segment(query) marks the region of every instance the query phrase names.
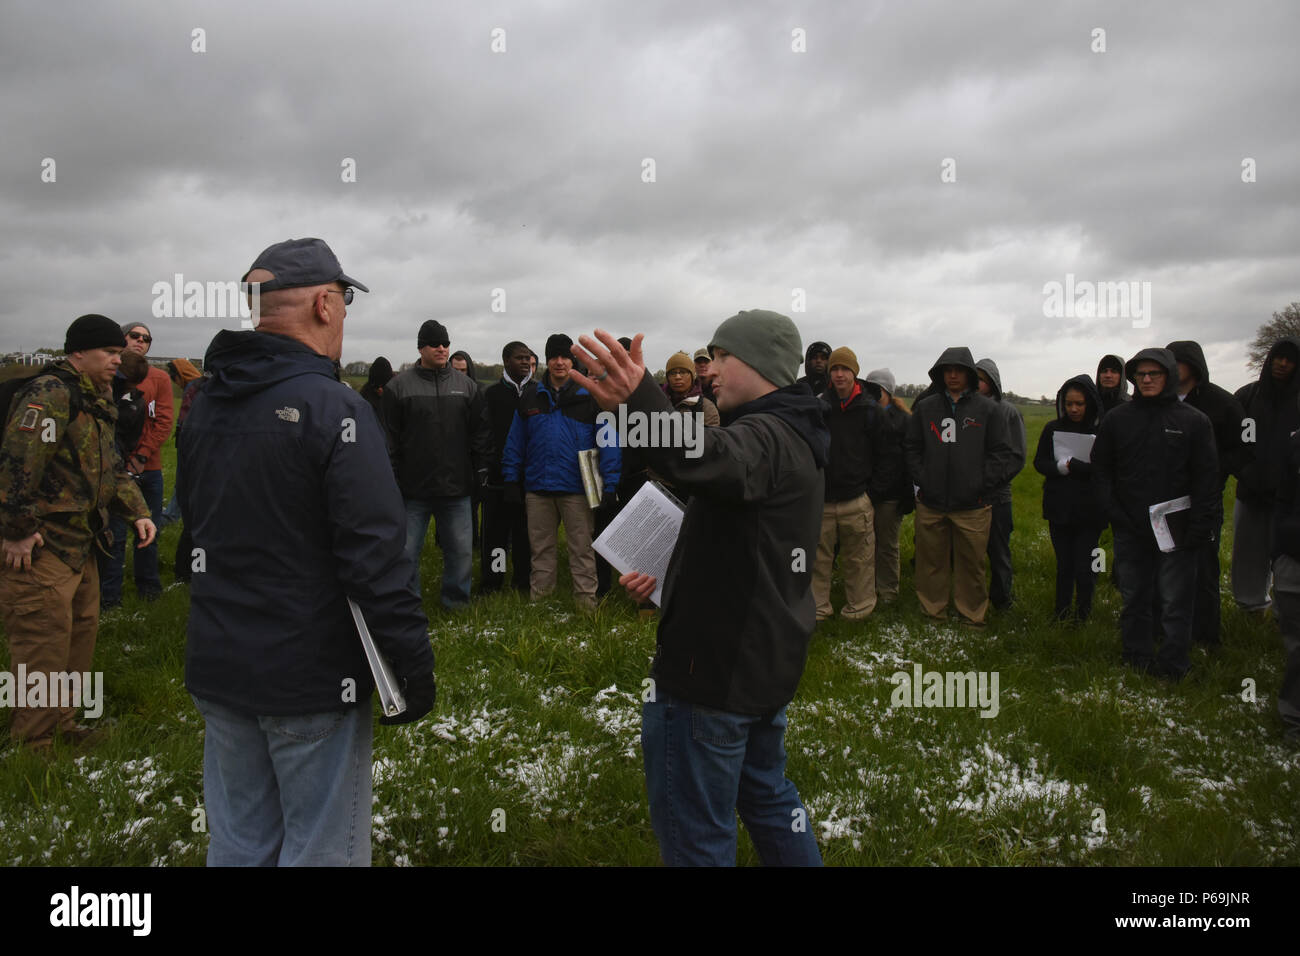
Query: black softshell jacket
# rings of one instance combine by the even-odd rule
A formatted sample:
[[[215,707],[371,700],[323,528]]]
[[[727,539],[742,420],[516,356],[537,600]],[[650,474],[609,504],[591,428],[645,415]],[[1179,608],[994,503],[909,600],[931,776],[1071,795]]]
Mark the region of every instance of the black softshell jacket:
[[[644,448],[650,467],[691,496],[665,578],[657,651],[651,671],[659,689],[697,704],[740,714],[769,715],[790,702],[801,678],[815,621],[811,576],[823,510],[823,469],[828,458],[829,438],[818,401],[805,384],[796,382],[723,415],[724,427],[704,429],[704,450],[699,458],[685,458],[685,448]],[[669,402],[648,373],[627,403],[629,411],[669,411]]]
[[[1209,541],[1215,524],[1219,519],[1218,463],[1211,423],[1203,413],[1177,399],[1177,362],[1168,349],[1144,349],[1127,363],[1125,373],[1131,382],[1138,363],[1148,360],[1159,362],[1167,371],[1165,389],[1150,400],[1136,393],[1133,400],[1104,413],[1093,450],[1093,485],[1099,508],[1117,530],[1144,536],[1155,546],[1148,507],[1187,495],[1191,498],[1188,547]]]

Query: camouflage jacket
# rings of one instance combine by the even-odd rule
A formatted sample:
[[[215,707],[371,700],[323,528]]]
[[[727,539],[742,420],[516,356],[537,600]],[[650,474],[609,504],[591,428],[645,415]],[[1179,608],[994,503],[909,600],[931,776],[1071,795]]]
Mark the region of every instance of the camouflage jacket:
[[[109,397],[97,392],[88,378],[76,372],[65,360],[55,366],[79,378],[80,395],[76,414],[72,414],[71,386],[52,373],[39,375],[15,399],[6,421],[0,451],[0,537],[18,541],[40,531],[45,549],[75,570],[80,570],[89,557],[96,533],[106,527],[109,508],[131,521],[151,515],[138,486],[125,471],[114,441],[116,410]]]

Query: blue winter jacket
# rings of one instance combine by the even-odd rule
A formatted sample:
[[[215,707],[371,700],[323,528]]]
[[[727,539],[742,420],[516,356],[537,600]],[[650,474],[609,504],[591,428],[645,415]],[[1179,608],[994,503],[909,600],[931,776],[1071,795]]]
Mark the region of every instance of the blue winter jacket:
[[[292,339],[264,332],[221,331],[213,340],[204,362],[214,376],[195,400],[180,438],[178,484],[184,520],[195,547],[186,657],[186,686],[193,694],[250,715],[295,715],[367,706],[373,683],[346,599],[350,595],[360,606],[376,642],[399,678],[431,674],[434,662],[421,603],[410,584],[411,564],[402,551],[406,535],[403,503],[390,467],[382,428],[369,402],[334,377],[334,362]]]
[[[599,411],[593,398],[571,379],[556,393],[547,372],[540,382],[529,383],[521,394],[502,457],[502,477],[506,483],[522,481],[528,492],[581,494],[584,490],[578,465],[577,452],[596,447],[596,416]],[[621,451],[616,446],[598,449],[601,474],[606,491],[616,490],[621,470]]]

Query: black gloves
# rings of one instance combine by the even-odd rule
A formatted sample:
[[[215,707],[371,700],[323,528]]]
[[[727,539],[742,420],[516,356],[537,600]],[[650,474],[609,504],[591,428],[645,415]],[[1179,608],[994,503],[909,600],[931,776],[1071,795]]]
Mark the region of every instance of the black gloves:
[[[607,515],[612,515],[617,506],[617,496],[615,491],[611,490],[605,490],[602,495],[601,501],[597,509]]]
[[[522,505],[524,502],[524,495],[522,483],[516,482],[506,482],[503,487],[503,499],[506,503],[514,505]]]
[[[433,673],[405,678],[403,690],[407,705],[406,711],[391,717],[386,716],[379,718],[382,725],[396,725],[416,722],[432,710],[436,699],[436,683]]]

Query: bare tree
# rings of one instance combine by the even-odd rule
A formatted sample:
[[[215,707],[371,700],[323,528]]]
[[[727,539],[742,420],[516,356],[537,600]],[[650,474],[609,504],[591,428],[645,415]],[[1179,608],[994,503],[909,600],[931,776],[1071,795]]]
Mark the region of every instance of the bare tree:
[[[1274,312],[1271,321],[1259,327],[1248,351],[1249,357],[1248,368],[1256,371],[1260,370],[1267,355],[1272,346],[1283,337],[1292,336],[1300,337],[1300,302],[1292,302],[1280,313]]]

